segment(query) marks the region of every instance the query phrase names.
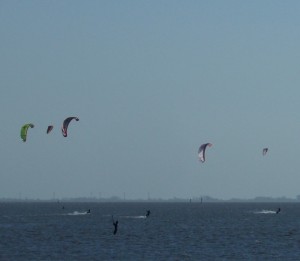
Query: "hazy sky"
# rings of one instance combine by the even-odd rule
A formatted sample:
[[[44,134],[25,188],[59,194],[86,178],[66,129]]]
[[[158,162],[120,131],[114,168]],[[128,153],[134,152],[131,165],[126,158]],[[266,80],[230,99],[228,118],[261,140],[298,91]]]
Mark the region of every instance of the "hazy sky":
[[[160,198],[209,196],[227,199],[234,197],[247,198],[258,196],[281,196],[294,197],[300,193],[300,24],[300,1],[229,1],[158,1],[74,1],[26,1],[0,0],[0,110],[1,116],[0,137],[0,197],[52,198],[54,192],[57,198],[82,196],[109,197],[114,195],[129,198]],[[63,120],[69,116],[78,116],[80,121],[71,123],[68,137],[64,138],[60,130]],[[214,145],[207,150],[206,163],[198,162],[197,153],[200,144],[210,142]],[[35,129],[29,129],[27,143],[20,140],[20,127],[26,123],[35,123]],[[51,134],[46,135],[46,127],[51,124],[55,126]],[[267,156],[262,156],[262,147],[270,147]]]

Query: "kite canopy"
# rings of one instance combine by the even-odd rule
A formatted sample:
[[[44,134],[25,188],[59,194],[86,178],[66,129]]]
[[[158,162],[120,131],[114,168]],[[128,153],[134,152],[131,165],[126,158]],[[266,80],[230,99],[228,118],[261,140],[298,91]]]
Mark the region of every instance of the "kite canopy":
[[[34,124],[30,123],[28,124],[26,124],[21,127],[21,131],[20,133],[21,139],[24,141],[22,142],[26,142],[27,136],[27,132],[29,127],[32,128],[34,128]]]
[[[203,144],[199,147],[198,152],[199,161],[204,162],[205,162],[205,152],[207,147],[211,147],[213,145],[210,143],[207,143]]]
[[[49,125],[47,129],[47,134],[49,134],[52,130],[54,127],[53,125]]]
[[[264,148],[262,152],[263,155],[266,155],[268,151],[268,148]]]
[[[62,132],[62,135],[65,137],[67,137],[67,133],[68,127],[70,122],[74,119],[77,121],[79,121],[79,118],[75,117],[69,117],[65,119],[63,123],[62,130],[61,128]]]

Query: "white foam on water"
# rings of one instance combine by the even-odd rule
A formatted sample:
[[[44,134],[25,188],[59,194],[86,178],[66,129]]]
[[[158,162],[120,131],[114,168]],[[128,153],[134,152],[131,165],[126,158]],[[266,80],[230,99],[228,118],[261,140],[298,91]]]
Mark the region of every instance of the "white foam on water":
[[[142,216],[123,216],[121,217],[126,218],[139,219],[144,219],[147,217],[144,215],[140,215]]]
[[[86,212],[73,211],[75,212],[67,213],[66,215],[76,216],[79,215],[85,215],[90,214],[85,211]]]
[[[253,213],[258,214],[276,214],[276,211],[272,210],[259,210],[261,211],[256,211]]]

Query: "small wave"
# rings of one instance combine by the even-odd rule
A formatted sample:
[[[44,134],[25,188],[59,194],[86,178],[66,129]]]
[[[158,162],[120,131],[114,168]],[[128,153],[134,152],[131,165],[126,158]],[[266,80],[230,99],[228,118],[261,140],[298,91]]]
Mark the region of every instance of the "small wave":
[[[253,213],[258,214],[276,214],[276,211],[272,210],[259,210],[261,211],[256,211]]]

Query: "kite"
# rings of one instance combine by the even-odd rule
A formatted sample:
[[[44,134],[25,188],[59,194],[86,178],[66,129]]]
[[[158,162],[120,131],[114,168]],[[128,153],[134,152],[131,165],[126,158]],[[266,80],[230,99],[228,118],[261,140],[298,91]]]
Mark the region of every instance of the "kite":
[[[47,134],[49,134],[52,130],[54,127],[53,125],[49,125],[47,129]]]
[[[267,154],[268,150],[268,148],[264,148],[262,152],[263,156],[265,156]]]
[[[206,144],[202,144],[199,149],[198,152],[199,161],[204,162],[205,162],[205,153],[207,146],[210,147],[213,145],[210,143],[204,143]]]
[[[79,121],[79,118],[75,117],[69,117],[65,119],[63,123],[62,130],[61,128],[62,132],[62,135],[65,137],[67,137],[67,133],[68,127],[70,122],[74,119],[77,121]]]
[[[21,131],[20,133],[21,139],[24,141],[22,142],[26,142],[27,136],[27,132],[29,127],[32,128],[34,128],[34,124],[30,123],[28,124],[26,124],[21,127]]]

